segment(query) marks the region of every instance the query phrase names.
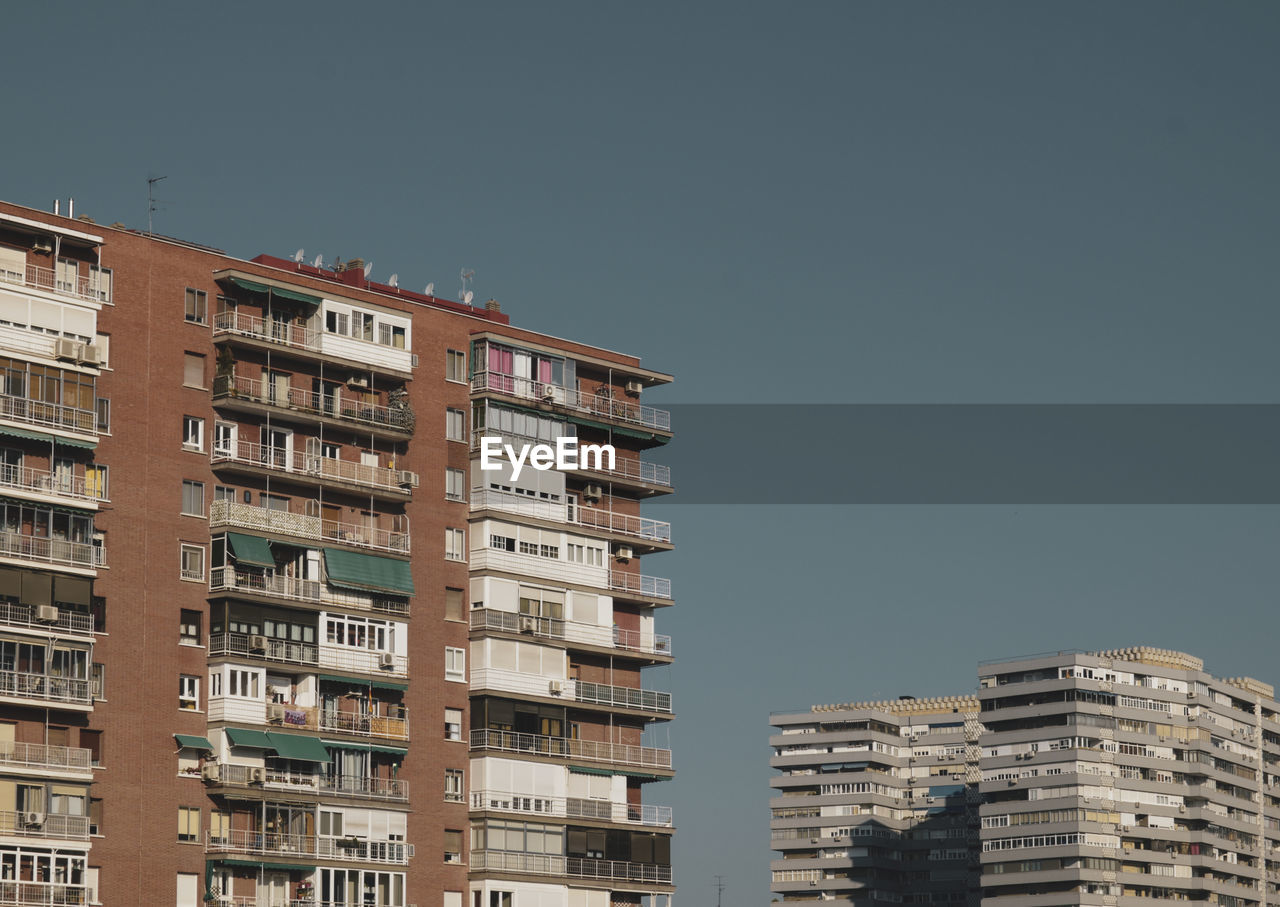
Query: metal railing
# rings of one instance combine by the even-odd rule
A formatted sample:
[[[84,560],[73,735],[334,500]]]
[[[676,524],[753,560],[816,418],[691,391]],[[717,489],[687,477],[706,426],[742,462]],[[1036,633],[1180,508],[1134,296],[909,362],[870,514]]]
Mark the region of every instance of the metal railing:
[[[216,783],[244,787],[262,785],[264,789],[278,789],[321,792],[337,796],[387,800],[408,800],[408,781],[370,777],[357,777],[288,771],[270,767],[265,768],[229,763],[218,763],[218,777]]]
[[[368,465],[356,462],[324,457],[319,454],[281,448],[237,438],[235,444],[222,447],[215,445],[211,453],[212,464],[231,463],[251,466],[325,480],[345,482],[366,487],[410,493],[401,480],[403,471],[387,467]]]
[[[85,476],[65,475],[29,467],[6,464],[0,464],[0,486],[36,493],[54,495],[95,502],[106,500],[100,489],[86,481]]]
[[[269,724],[290,728],[326,731],[368,737],[377,737],[401,740],[409,739],[408,709],[397,704],[375,703],[389,708],[386,714],[353,713],[329,711],[322,708],[272,704],[267,704],[267,720]]]
[[[320,351],[320,333],[292,321],[281,321],[274,319],[267,319],[245,313],[227,311],[215,314],[212,328],[215,335],[223,333],[234,334],[305,350]]]
[[[395,598],[333,588],[320,581],[299,579],[286,576],[243,571],[230,566],[211,569],[210,574],[210,591],[235,591],[280,598],[300,602],[382,612],[399,616],[409,616],[409,603],[407,598]]]
[[[93,633],[93,619],[91,615],[58,608],[58,618],[51,622],[39,620],[37,606],[0,601],[0,623],[15,626],[27,626],[87,634]]]
[[[669,770],[672,764],[670,750],[626,744],[590,741],[488,729],[473,729],[470,733],[470,749],[569,757],[598,762],[647,767]]]
[[[353,777],[337,775],[330,776],[326,775],[320,778],[320,790],[328,794],[372,799],[407,800],[409,796],[408,780],[390,779],[371,777]]]
[[[514,633],[523,633],[545,638],[665,656],[672,655],[671,637],[616,627],[609,627],[555,618],[540,617],[482,608],[470,611],[471,630],[492,630]]]
[[[26,264],[24,273],[0,268],[0,282],[8,283],[70,295],[79,298],[100,301],[108,301],[109,294],[101,289],[99,280],[94,276],[86,277],[77,275],[69,279],[57,277],[55,269]]]
[[[492,509],[570,524],[576,526],[632,536],[643,539],[669,543],[671,539],[671,523],[588,507],[567,505],[491,489],[472,491],[471,510]]]
[[[622,422],[636,424],[666,432],[671,430],[670,412],[604,395],[592,395],[551,383],[496,372],[482,371],[472,377],[472,391],[491,391],[513,397],[535,400]]]
[[[667,692],[582,681],[574,681],[573,696],[575,701],[621,708],[668,713],[672,711],[671,693]]]
[[[264,889],[262,895],[238,896],[219,896],[214,901],[204,901],[210,907],[354,907],[353,901],[319,901],[307,898],[301,899],[276,899]],[[298,871],[306,869],[299,865]],[[418,907],[415,903],[407,907]]]
[[[474,870],[501,870],[543,875],[564,876],[576,878],[666,884],[672,882],[671,867],[663,865],[525,853],[475,850],[471,852],[470,869]]]
[[[237,376],[218,376],[214,379],[213,396],[245,400],[364,425],[411,432],[414,426],[414,414],[408,406],[391,407],[369,403],[356,399],[346,399],[339,395],[317,393],[291,386],[279,387],[268,381]]]
[[[87,749],[35,743],[10,742],[0,742],[0,765],[49,770],[62,770],[87,772],[92,769],[91,751]]]
[[[88,888],[81,886],[44,882],[22,882],[4,879],[0,884],[0,905],[18,907],[68,907],[88,904]]]
[[[224,632],[211,634],[209,641],[209,656],[235,655],[314,667],[325,667],[388,675],[407,675],[408,660],[406,656],[344,647],[327,646],[276,639],[260,635]],[[384,656],[392,662],[389,666],[383,667]]]
[[[0,393],[0,418],[20,422],[71,431],[89,435],[96,435],[98,428],[96,412],[73,407],[62,404],[39,401],[22,396]]]
[[[477,666],[472,668],[469,679],[472,690],[493,690],[542,697],[559,697],[583,703],[671,714],[671,693],[552,677],[499,668]]]
[[[100,559],[93,544],[60,539],[34,536],[11,532],[0,532],[0,556],[17,557],[91,569],[100,565]]]
[[[210,528],[229,526],[263,532],[272,532],[322,541],[330,541],[353,546],[405,554],[410,550],[409,534],[366,525],[353,524],[227,500],[214,500],[210,507]]]
[[[0,696],[15,696],[34,699],[90,705],[92,701],[88,680],[8,670],[0,670]]]
[[[592,819],[622,823],[667,827],[672,825],[672,807],[625,803],[605,800],[560,797],[485,790],[471,791],[470,809],[475,810],[486,810],[559,817]]]
[[[670,579],[622,572],[610,569],[609,588],[613,591],[634,594],[649,598],[672,599]]]
[[[206,853],[236,853],[279,856],[314,857],[335,860],[397,864],[406,864],[412,855],[413,846],[397,841],[372,841],[354,838],[333,838],[242,830],[233,830],[215,835],[207,831],[205,835]]]
[[[43,812],[0,810],[0,836],[9,836],[51,838],[71,840],[84,840],[89,838],[89,817],[47,814]]]

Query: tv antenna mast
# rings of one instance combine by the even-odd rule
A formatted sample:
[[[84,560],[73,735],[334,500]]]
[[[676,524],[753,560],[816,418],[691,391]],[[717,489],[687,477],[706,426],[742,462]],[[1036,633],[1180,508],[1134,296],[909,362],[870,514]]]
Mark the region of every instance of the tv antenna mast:
[[[715,875],[714,877],[716,880],[715,886],[717,891],[717,907],[721,907],[722,894],[726,887],[723,875]]]
[[[460,273],[462,286],[460,291],[459,298],[465,300],[469,289],[472,283],[475,273],[474,269],[469,269],[463,268]]]
[[[148,235],[153,235],[152,223],[153,219],[153,215],[157,209],[155,204],[154,191],[155,184],[167,178],[167,176],[151,177],[147,177],[148,191]]]

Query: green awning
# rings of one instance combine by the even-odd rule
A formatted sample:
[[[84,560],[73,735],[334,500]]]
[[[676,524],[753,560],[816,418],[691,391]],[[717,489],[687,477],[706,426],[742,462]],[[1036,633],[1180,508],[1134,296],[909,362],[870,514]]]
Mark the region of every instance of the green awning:
[[[0,434],[30,440],[49,442],[53,441],[53,436],[48,434],[5,426],[0,428]]]
[[[329,756],[322,742],[317,738],[306,736],[270,732],[265,735],[270,740],[270,746],[283,758],[312,762],[325,763],[329,762]]]
[[[408,749],[346,741],[323,740],[326,747],[363,751],[369,751],[400,756],[408,756]]]
[[[96,449],[97,440],[85,441],[57,436],[53,436],[56,443],[60,445],[84,449],[92,450]]]
[[[231,532],[227,532],[226,536],[235,557],[239,563],[270,568],[276,566],[267,540],[260,537]]]
[[[366,591],[389,592],[398,595],[413,595],[414,587],[409,562],[400,560],[330,548],[325,548],[324,553],[328,584],[338,587]]]
[[[614,434],[638,439],[648,441],[656,441],[660,443],[666,443],[671,439],[665,435],[659,434],[649,431],[619,427],[616,426],[611,429]]]
[[[214,859],[209,862],[213,864],[288,871],[307,871],[314,872],[316,868],[314,865],[302,864],[289,864],[238,859]]]
[[[367,687],[396,691],[407,691],[409,685],[376,679],[365,679],[346,676],[320,673],[316,676],[318,680],[349,684],[354,686]]]
[[[275,746],[266,733],[255,730],[235,728],[226,728],[225,733],[233,746],[241,746],[264,749],[271,749]]]
[[[610,770],[577,766],[570,765],[568,770],[575,773],[596,775],[611,776],[616,773]]]
[[[297,291],[269,285],[237,277],[232,277],[231,281],[240,288],[253,292],[266,294],[267,293],[284,298],[319,305],[322,300],[318,297]]]
[[[214,747],[205,737],[192,735],[174,734],[174,737],[180,747],[202,750],[208,752],[214,752]]]
[[[570,772],[600,775],[623,775],[644,780],[665,780],[666,776],[654,775],[656,774],[623,769],[613,769],[609,770],[572,765],[568,767]]]

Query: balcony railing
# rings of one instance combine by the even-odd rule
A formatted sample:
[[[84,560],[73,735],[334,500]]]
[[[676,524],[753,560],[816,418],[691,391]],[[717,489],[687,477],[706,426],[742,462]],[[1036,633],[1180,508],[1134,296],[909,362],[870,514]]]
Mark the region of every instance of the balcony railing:
[[[389,714],[368,714],[328,711],[324,708],[267,704],[267,723],[289,728],[325,731],[368,737],[377,737],[401,740],[409,739],[408,709],[399,705],[389,705]]]
[[[557,503],[490,489],[472,491],[471,510],[476,511],[486,509],[494,509],[611,533],[628,535],[647,540],[670,543],[671,539],[671,523],[592,508]]]
[[[543,697],[552,696],[583,703],[671,714],[671,693],[620,686],[555,678],[498,668],[475,667],[471,670],[470,683],[472,690],[489,690]]]
[[[628,593],[650,598],[672,599],[670,579],[622,572],[623,571],[610,570],[609,587],[612,591]]]
[[[383,490],[409,492],[408,482],[402,482],[402,471],[390,468],[331,458],[239,439],[235,443],[222,447],[215,446],[211,454],[212,464],[232,463],[257,467],[298,476],[346,483]]]
[[[206,901],[205,904],[211,907],[353,907],[352,901],[319,901],[311,899],[273,899],[264,891],[263,896],[219,896],[215,901]],[[300,871],[306,868],[300,866],[296,868]],[[418,907],[415,903],[407,907]]]
[[[0,766],[8,766],[53,771],[69,771],[88,772],[92,770],[91,753],[89,749],[42,744],[34,744],[18,742],[0,742]]]
[[[371,841],[353,838],[334,838],[240,830],[235,830],[215,835],[206,831],[206,853],[233,853],[310,858],[359,862],[406,864],[413,854],[413,846],[399,841]]]
[[[210,570],[210,589],[215,592],[234,591],[320,605],[330,605],[359,610],[377,611],[402,616],[409,615],[409,600],[333,588],[320,581],[298,579],[281,575],[270,575],[244,571],[229,566]]]
[[[483,629],[514,633],[526,633],[539,637],[596,646],[621,649],[648,654],[667,656],[672,654],[670,636],[553,618],[539,617],[490,609],[475,609],[470,612],[471,630]]]
[[[582,681],[573,682],[573,697],[575,701],[621,708],[667,713],[672,713],[671,693],[667,692]]]
[[[68,907],[88,904],[88,889],[82,886],[43,882],[22,882],[3,879],[0,883],[0,905],[16,907]]]
[[[408,656],[342,647],[327,646],[276,639],[259,635],[226,632],[210,634],[209,657],[231,655],[257,658],[312,667],[322,667],[370,673],[403,676],[407,675]],[[384,659],[391,663],[384,667]]]
[[[662,827],[670,827],[672,823],[672,807],[622,803],[605,800],[541,796],[541,795],[481,790],[471,792],[471,809],[521,813],[564,818],[578,818]]]
[[[470,733],[470,749],[566,757],[590,761],[671,770],[671,750],[626,744],[590,741],[487,729],[473,729]]]
[[[367,403],[357,399],[346,399],[339,395],[321,394],[290,386],[286,390],[263,380],[237,376],[219,376],[214,379],[213,397],[239,399],[368,426],[411,432],[414,426],[414,414],[407,405],[392,407]]]
[[[571,388],[521,377],[486,371],[476,373],[472,379],[472,392],[491,391],[513,397],[539,401],[626,423],[636,424],[666,432],[671,430],[670,412],[603,395],[590,395]]]
[[[243,313],[227,311],[215,314],[213,322],[213,332],[215,336],[219,334],[234,334],[305,350],[319,351],[320,347],[319,333],[295,322],[284,322]]]
[[[0,836],[10,836],[52,838],[70,840],[87,840],[89,836],[89,816],[52,815],[40,812],[0,810]]]
[[[227,526],[262,532],[272,532],[322,541],[331,541],[353,546],[405,554],[409,553],[409,534],[370,526],[342,522],[226,500],[214,500],[210,507],[210,527],[216,528]]]
[[[246,787],[262,785],[263,789],[314,792],[365,799],[408,800],[408,781],[370,777],[355,777],[285,771],[277,769],[227,763],[218,763],[218,780],[220,784]]]
[[[0,418],[23,423],[64,430],[90,435],[95,435],[98,429],[96,412],[55,403],[48,403],[6,393],[0,393]]]
[[[39,611],[36,606],[18,603],[0,601],[0,624],[35,627],[51,630],[59,630],[90,635],[93,631],[93,619],[91,615],[72,611],[62,608],[57,608],[57,618],[53,621],[38,620]]]
[[[29,467],[6,464],[0,464],[0,487],[85,501],[95,502],[107,499],[96,484],[87,484],[84,476],[62,475]]]
[[[77,275],[68,279],[57,277],[54,269],[27,264],[23,273],[0,268],[0,282],[40,289],[95,301],[107,301],[108,292],[100,287],[100,283],[96,276],[85,277]]]
[[[93,544],[21,534],[12,532],[0,532],[0,556],[21,558],[90,569],[100,566],[100,559]]]
[[[8,670],[0,670],[0,696],[11,696],[42,700],[89,705],[93,703],[88,679],[78,679]]]
[[[614,477],[621,480],[668,487],[672,484],[670,467],[643,460],[617,457],[613,469],[579,466],[578,470]],[[478,452],[482,437],[498,437],[503,444],[515,446],[552,443],[549,439],[498,431],[489,429],[473,429],[471,448]]]
[[[651,864],[538,854],[478,850],[471,853],[470,869],[475,870],[499,870],[524,873],[610,881],[644,882],[668,885],[672,879],[670,866]]]

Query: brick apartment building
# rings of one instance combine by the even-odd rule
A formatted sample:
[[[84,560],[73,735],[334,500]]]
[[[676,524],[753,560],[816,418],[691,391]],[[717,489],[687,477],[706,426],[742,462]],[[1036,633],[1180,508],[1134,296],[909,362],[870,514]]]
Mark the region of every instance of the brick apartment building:
[[[247,262],[203,246],[0,203],[0,509],[0,905],[222,905],[226,907],[612,907],[671,892],[670,810],[642,802],[643,784],[671,776],[670,751],[641,744],[645,725],[672,717],[669,693],[641,689],[642,668],[671,661],[670,639],[654,632],[654,609],[671,603],[670,583],[641,573],[640,557],[670,548],[670,526],[639,516],[642,498],[671,491],[669,472],[639,454],[670,439],[669,417],[638,402],[643,389],[670,381],[635,358],[515,328],[494,303],[482,309],[370,281],[358,260],[330,269],[263,255]],[[563,472],[479,471],[477,441],[485,433],[521,443],[567,436],[616,446],[615,464]]]

